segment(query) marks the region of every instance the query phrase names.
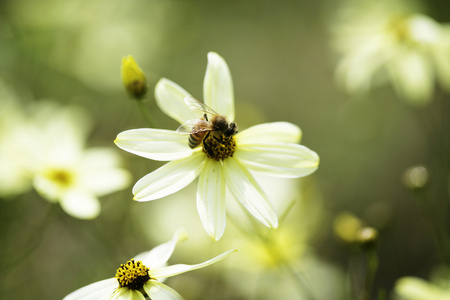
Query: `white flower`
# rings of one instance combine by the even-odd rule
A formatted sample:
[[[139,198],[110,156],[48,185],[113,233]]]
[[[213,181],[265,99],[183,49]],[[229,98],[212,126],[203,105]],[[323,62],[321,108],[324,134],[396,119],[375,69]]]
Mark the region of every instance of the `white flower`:
[[[20,109],[18,102],[14,99],[14,95],[7,90],[0,81],[0,97],[2,101],[0,109],[0,197],[7,199],[18,195],[28,191],[31,187],[31,180],[30,167],[33,163],[28,154],[28,149],[32,148],[33,144],[28,133],[29,126],[27,118]]]
[[[125,170],[118,167],[120,162],[118,155],[111,149],[104,147],[89,148],[85,149],[84,144],[87,134],[88,119],[86,114],[74,107],[62,108],[50,106],[42,108],[39,114],[35,116],[38,130],[36,132],[38,139],[34,154],[38,163],[33,178],[33,186],[41,196],[52,202],[59,202],[64,211],[74,217],[84,219],[92,219],[99,215],[101,209],[99,199],[97,198],[127,187],[130,181],[130,174]]]
[[[447,281],[443,283],[448,286],[444,287],[440,286],[416,277],[403,277],[396,282],[395,289],[396,294],[403,300],[443,300],[450,299],[450,288]]]
[[[230,250],[200,264],[192,265],[179,264],[175,265],[167,266],[167,262],[172,254],[177,243],[181,240],[185,238],[185,232],[179,229],[174,235],[171,240],[156,247],[150,251],[139,254],[126,263],[121,265],[117,271],[115,277],[97,282],[84,287],[66,296],[63,300],[73,300],[77,299],[82,300],[131,299],[136,300],[145,298],[143,291],[153,300],[170,300],[183,299],[175,290],[162,283],[166,278],[197,269],[202,268],[217,262],[223,259],[236,250]]]
[[[265,193],[252,175],[250,170],[274,176],[293,178],[309,175],[317,169],[319,161],[318,155],[306,147],[296,144],[300,141],[301,131],[297,126],[286,122],[276,122],[253,126],[231,137],[226,144],[215,145],[220,149],[225,151],[225,156],[217,157],[217,152],[212,153],[215,158],[211,159],[202,145],[193,149],[189,148],[188,137],[175,131],[156,129],[140,129],[130,130],[120,133],[115,141],[119,147],[131,153],[151,159],[170,162],[140,179],[133,188],[134,199],[138,201],[148,201],[164,197],[180,190],[199,177],[197,193],[197,206],[202,224],[209,236],[214,240],[220,239],[224,233],[226,216],[225,203],[225,196],[227,188],[246,209],[264,225],[275,229],[278,225],[278,219]],[[208,64],[204,81],[204,103],[221,115],[226,116],[229,122],[234,122],[234,101],[232,80],[227,64],[218,54],[210,52],[208,56]],[[165,113],[182,124],[189,120],[200,118],[186,105],[185,100],[191,98],[190,94],[170,80],[161,79],[154,90],[158,105]]]
[[[347,5],[341,10],[342,14],[338,20],[331,25],[334,33],[336,49],[343,55],[336,69],[336,76],[338,83],[351,93],[363,93],[368,91],[371,87],[385,80],[390,81],[399,95],[404,99],[414,104],[426,104],[432,99],[436,78],[444,88],[450,89],[450,32],[447,25],[442,25],[427,16],[411,12],[411,7],[399,4],[394,1],[348,1]]]

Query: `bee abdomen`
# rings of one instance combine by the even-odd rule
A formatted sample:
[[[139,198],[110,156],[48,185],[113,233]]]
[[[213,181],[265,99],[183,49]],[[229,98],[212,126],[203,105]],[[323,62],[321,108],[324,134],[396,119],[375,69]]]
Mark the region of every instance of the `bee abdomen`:
[[[201,132],[197,133],[193,133],[189,135],[188,143],[189,141],[189,147],[192,149],[196,147],[200,144],[203,139],[205,135],[205,133],[204,132]]]

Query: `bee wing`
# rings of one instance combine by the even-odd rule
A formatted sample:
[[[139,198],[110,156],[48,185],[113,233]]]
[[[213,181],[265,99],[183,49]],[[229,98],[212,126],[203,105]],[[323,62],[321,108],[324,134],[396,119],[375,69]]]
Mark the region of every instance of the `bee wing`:
[[[192,119],[187,121],[177,128],[176,132],[180,133],[181,134],[189,134],[201,132],[209,131],[213,130],[212,125],[208,122],[206,120],[200,119]]]
[[[191,110],[198,113],[202,115],[206,113],[212,115],[218,115],[218,113],[204,103],[196,99],[191,96],[188,96],[184,98],[184,100],[185,102]]]

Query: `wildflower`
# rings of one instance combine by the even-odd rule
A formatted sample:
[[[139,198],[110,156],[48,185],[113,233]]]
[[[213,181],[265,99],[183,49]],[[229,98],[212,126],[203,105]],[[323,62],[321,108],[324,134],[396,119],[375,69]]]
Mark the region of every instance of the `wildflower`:
[[[125,87],[130,96],[135,99],[140,100],[144,97],[147,91],[146,78],[144,73],[137,64],[132,55],[127,56],[122,59],[121,72],[122,80]]]
[[[396,283],[395,287],[395,291],[399,298],[397,299],[408,300],[441,300],[450,299],[450,289],[448,285],[448,279],[443,286],[430,282],[424,280],[416,277],[404,277],[399,279]]]
[[[112,149],[101,147],[84,149],[84,145],[88,122],[86,114],[74,107],[61,108],[49,103],[42,103],[34,116],[34,131],[28,134],[34,138],[35,144],[29,155],[34,158],[35,166],[32,172],[32,183],[37,192],[47,200],[54,203],[58,202],[66,213],[74,217],[84,219],[91,219],[98,216],[101,209],[98,197],[123,189],[129,184],[130,174],[125,170],[119,167],[119,157]]]
[[[175,290],[162,283],[166,278],[197,269],[202,268],[217,262],[223,259],[236,250],[230,250],[202,263],[194,265],[179,264],[175,265],[167,266],[167,262],[172,254],[177,243],[185,238],[185,232],[179,229],[174,235],[171,240],[158,246],[147,252],[139,254],[119,267],[114,278],[107,279],[91,284],[73,292],[65,297],[64,300],[78,299],[82,300],[95,299],[145,299],[146,295],[153,300],[178,299],[183,299]]]
[[[357,94],[366,92],[373,86],[385,80],[390,81],[399,95],[404,99],[413,104],[419,105],[428,103],[432,97],[436,78],[444,88],[450,89],[450,31],[443,25],[425,15],[412,12],[408,6],[396,5],[396,1],[387,3],[382,1],[372,2],[359,2],[349,1],[350,5],[346,10],[345,18],[332,25],[336,41],[336,48],[342,55],[336,71],[337,80],[348,92]]]
[[[130,130],[120,133],[115,141],[119,147],[131,153],[151,159],[170,162],[140,179],[133,188],[134,199],[138,201],[148,201],[164,197],[180,190],[199,177],[197,193],[197,206],[202,224],[209,236],[214,240],[219,240],[225,231],[225,196],[227,188],[238,201],[256,218],[267,227],[274,228],[278,227],[278,219],[266,195],[250,171],[255,171],[273,176],[293,178],[309,175],[318,168],[319,158],[315,152],[296,143],[300,142],[301,132],[297,126],[286,122],[265,123],[251,127],[236,134],[237,127],[234,123],[234,98],[231,76],[226,62],[218,54],[211,52],[208,55],[208,64],[204,81],[204,100],[206,105],[227,118],[229,127],[220,138],[213,133],[205,137],[198,147],[190,148],[189,135],[183,135],[175,131],[156,129],[140,129]],[[158,83],[155,89],[155,94],[158,105],[165,113],[182,124],[197,124],[202,116],[196,115],[193,106],[202,107],[201,103],[192,100],[192,96],[174,82],[163,78]]]
[[[12,93],[8,92],[0,82],[0,94],[3,101],[0,111],[0,197],[5,198],[10,198],[28,191],[31,187],[31,178],[30,169],[33,169],[33,160],[29,159],[28,150],[33,147],[33,142],[29,135],[29,126],[27,118],[22,112]]]
[[[359,233],[363,227],[363,221],[358,218],[350,212],[343,212],[338,215],[335,219],[333,223],[333,228],[336,235],[341,239],[346,242],[351,243],[357,241]]]

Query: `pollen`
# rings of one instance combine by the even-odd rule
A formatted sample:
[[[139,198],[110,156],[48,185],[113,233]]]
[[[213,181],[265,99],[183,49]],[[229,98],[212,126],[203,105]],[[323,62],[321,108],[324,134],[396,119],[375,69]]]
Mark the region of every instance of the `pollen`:
[[[222,136],[221,140],[211,134],[204,138],[202,143],[203,147],[203,152],[210,158],[219,161],[229,157],[232,157],[236,148],[236,143],[233,136],[227,138]]]
[[[125,264],[121,264],[120,268],[117,269],[115,277],[118,280],[120,287],[125,287],[129,288],[133,290],[140,290],[147,281],[151,279],[148,273],[150,269],[144,265],[141,261],[134,261],[134,259],[129,260]]]

